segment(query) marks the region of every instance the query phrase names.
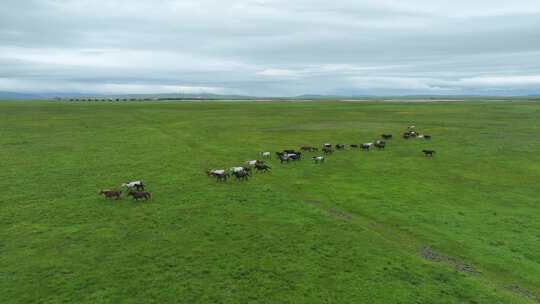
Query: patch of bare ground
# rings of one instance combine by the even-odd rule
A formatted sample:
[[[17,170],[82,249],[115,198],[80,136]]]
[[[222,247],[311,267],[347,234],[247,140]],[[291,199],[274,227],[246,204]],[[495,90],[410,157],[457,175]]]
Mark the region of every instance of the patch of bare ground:
[[[339,219],[345,220],[348,221],[352,219],[352,215],[346,212],[335,209],[331,209],[327,211],[329,214]]]
[[[447,264],[459,271],[473,274],[474,273],[480,273],[474,269],[473,266],[458,259],[444,254],[439,252],[428,246],[422,246],[420,250],[420,255],[425,259],[434,262],[438,262]]]
[[[531,300],[537,303],[540,303],[540,296],[534,293],[515,284],[512,285],[507,287],[509,290],[523,297]]]
[[[328,210],[325,210],[325,208],[320,208],[323,209],[328,214],[338,219],[344,220],[348,221],[352,219],[352,214],[333,208]],[[304,202],[310,205],[318,207],[321,207],[321,202],[317,200],[305,200]]]

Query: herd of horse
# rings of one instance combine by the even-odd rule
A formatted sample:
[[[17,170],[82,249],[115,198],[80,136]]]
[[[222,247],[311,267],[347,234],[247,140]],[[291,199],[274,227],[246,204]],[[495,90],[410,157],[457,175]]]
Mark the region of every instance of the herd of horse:
[[[99,194],[104,196],[106,198],[113,199],[117,200],[121,198],[123,192],[126,190],[127,196],[131,196],[133,200],[137,201],[143,199],[148,201],[151,197],[151,193],[145,191],[145,186],[144,182],[139,180],[140,181],[134,181],[128,182],[121,184],[120,189],[104,190],[99,190]]]
[[[299,161],[303,159],[305,153],[322,151],[324,155],[312,156],[311,159],[316,164],[324,163],[327,155],[330,155],[337,151],[345,150],[346,145],[342,144],[337,144],[333,145],[329,143],[324,143],[320,149],[312,146],[302,146],[299,151],[288,149],[274,153],[281,164]],[[269,171],[272,168],[262,160],[250,160],[245,163],[245,166],[233,167],[228,170],[224,169],[212,169],[206,171],[207,176],[215,178],[219,182],[224,182],[233,177],[240,181],[247,181],[251,176],[252,171],[263,172]],[[349,144],[350,149],[360,149],[364,151],[368,151],[373,147],[379,150],[384,150],[388,141],[393,138],[393,134],[382,134],[380,139],[374,142],[364,143],[360,145],[356,144]],[[417,138],[427,140],[431,140],[431,135],[418,133],[415,126],[409,126],[403,136],[404,139]],[[267,151],[259,152],[260,158],[271,159],[272,153]],[[435,154],[435,150],[428,150],[424,149],[422,151],[426,157],[431,157]]]
[[[232,167],[228,169],[214,169],[206,171],[207,176],[215,178],[219,182],[224,182],[233,177],[240,181],[246,181],[250,178],[253,171],[264,173],[270,171],[271,167],[263,160],[251,160],[246,162],[244,166]],[[316,147],[308,146],[302,146],[299,151],[289,149],[274,153],[282,164],[292,162],[301,161],[306,153],[315,153],[321,151],[324,155],[312,156],[311,159],[314,163],[319,164],[324,163],[327,156],[332,154],[336,151],[346,150],[346,145],[325,143],[320,149]],[[124,191],[136,201],[143,200],[149,200],[151,197],[151,193],[145,191],[145,184],[141,180],[128,182],[121,184],[120,189],[104,190],[100,190],[99,194],[104,196],[105,198],[117,200],[121,198]],[[350,149],[360,149],[364,151],[368,151],[373,147],[379,150],[384,150],[388,141],[393,138],[393,134],[382,134],[380,139],[373,142],[359,144],[349,144]],[[407,131],[402,134],[403,139],[409,139],[416,138],[426,140],[431,140],[431,135],[418,133],[415,126],[408,126]],[[271,159],[273,153],[266,151],[258,153],[264,159]],[[424,149],[422,151],[426,157],[433,157],[436,152],[433,150]]]

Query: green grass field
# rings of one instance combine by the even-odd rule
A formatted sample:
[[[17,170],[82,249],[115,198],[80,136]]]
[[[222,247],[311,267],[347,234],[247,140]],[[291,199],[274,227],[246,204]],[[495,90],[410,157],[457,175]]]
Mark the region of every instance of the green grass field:
[[[540,102],[474,102],[444,103],[266,102],[102,103],[0,102],[0,303],[468,303],[540,303]],[[203,173],[208,168],[228,168],[258,157],[258,151],[273,151],[328,142],[349,144],[373,141],[382,133],[394,134],[385,151],[343,151],[330,156],[325,164],[315,165],[309,159],[283,166],[274,158],[270,162],[272,173],[257,174],[247,182],[217,183]],[[97,194],[98,189],[118,187],[123,181],[143,179],[153,195],[152,201],[135,203],[126,197],[119,201],[107,200]],[[411,124],[433,137],[433,141],[403,140],[399,135]],[[420,150],[431,147],[438,152],[433,159],[425,158]]]

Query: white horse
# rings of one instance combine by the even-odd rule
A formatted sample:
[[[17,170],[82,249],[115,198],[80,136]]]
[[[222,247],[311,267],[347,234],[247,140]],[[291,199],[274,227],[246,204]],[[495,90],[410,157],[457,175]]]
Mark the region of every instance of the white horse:
[[[260,152],[261,157],[267,158],[271,158],[271,152]]]
[[[214,170],[210,170],[209,173],[217,175],[221,175],[225,174],[225,170],[221,169],[218,169]]]
[[[326,143],[322,145],[325,147],[330,148],[332,147],[332,144],[328,143]]]
[[[226,174],[226,171],[222,169],[213,169],[215,170],[211,170],[207,171],[208,176],[213,177],[214,177],[218,180],[216,181],[226,181],[228,177],[228,174]]]
[[[144,191],[144,185],[143,181],[139,181],[141,180],[137,181],[133,181],[125,183],[124,183],[120,186],[130,189],[130,190],[135,189],[138,191]]]
[[[260,162],[257,160],[249,160],[251,161],[247,161],[246,164],[248,164],[250,166],[254,166],[258,163]]]
[[[246,168],[242,167],[233,167],[229,169],[231,172],[235,173],[242,172],[246,171]]]
[[[326,159],[322,156],[318,156],[316,157],[312,157],[312,161],[313,159],[315,163],[324,162],[325,160]]]

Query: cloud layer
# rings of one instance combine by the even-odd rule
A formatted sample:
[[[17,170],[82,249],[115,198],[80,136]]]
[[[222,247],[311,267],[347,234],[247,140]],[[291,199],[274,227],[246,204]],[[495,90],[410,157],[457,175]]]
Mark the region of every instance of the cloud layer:
[[[136,93],[206,92],[224,94],[245,94],[263,96],[287,96],[303,94],[383,95],[430,94],[470,94],[503,95],[540,93],[540,2],[533,0],[502,1],[498,0],[453,1],[431,0],[339,0],[333,1],[311,0],[184,0],[138,1],[116,0],[4,0],[0,16],[0,91],[37,92]]]

